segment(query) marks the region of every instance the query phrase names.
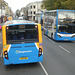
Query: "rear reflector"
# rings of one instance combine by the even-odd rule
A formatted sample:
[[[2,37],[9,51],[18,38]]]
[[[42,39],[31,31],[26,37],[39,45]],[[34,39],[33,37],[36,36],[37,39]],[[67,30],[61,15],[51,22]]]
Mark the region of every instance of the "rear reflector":
[[[42,54],[42,48],[39,48],[39,58]]]

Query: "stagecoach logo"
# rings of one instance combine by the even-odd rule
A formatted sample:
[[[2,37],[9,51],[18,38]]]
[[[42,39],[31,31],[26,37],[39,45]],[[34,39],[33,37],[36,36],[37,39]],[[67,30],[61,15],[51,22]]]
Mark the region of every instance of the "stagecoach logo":
[[[20,51],[16,50],[16,54],[21,53],[26,53],[33,52],[31,50],[27,51]]]

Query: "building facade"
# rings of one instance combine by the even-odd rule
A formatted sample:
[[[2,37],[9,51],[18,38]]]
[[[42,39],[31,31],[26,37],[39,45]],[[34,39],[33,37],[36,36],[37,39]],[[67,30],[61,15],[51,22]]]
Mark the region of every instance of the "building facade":
[[[3,0],[0,0],[0,17],[3,16],[8,16],[13,14],[13,13],[7,2]]]
[[[37,1],[37,2],[30,3],[26,6],[28,14],[28,19],[32,21],[35,21],[35,16],[37,12],[41,12],[42,7],[41,9],[42,2],[41,1]]]
[[[0,17],[3,15],[5,15],[5,11],[4,0],[0,0]]]

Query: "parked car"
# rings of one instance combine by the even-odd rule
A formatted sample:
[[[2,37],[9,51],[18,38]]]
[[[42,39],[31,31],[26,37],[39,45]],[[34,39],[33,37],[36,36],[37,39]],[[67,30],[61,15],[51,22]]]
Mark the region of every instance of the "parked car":
[[[23,17],[19,17],[19,20],[23,20]]]

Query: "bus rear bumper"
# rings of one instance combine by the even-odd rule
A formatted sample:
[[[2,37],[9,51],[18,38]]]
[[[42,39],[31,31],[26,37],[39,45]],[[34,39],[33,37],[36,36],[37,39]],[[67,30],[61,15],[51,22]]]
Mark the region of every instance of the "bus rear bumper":
[[[34,58],[30,60],[9,60],[8,58],[8,60],[4,58],[4,65],[17,64],[22,64],[29,63],[42,62],[43,60],[43,55],[37,58]]]

